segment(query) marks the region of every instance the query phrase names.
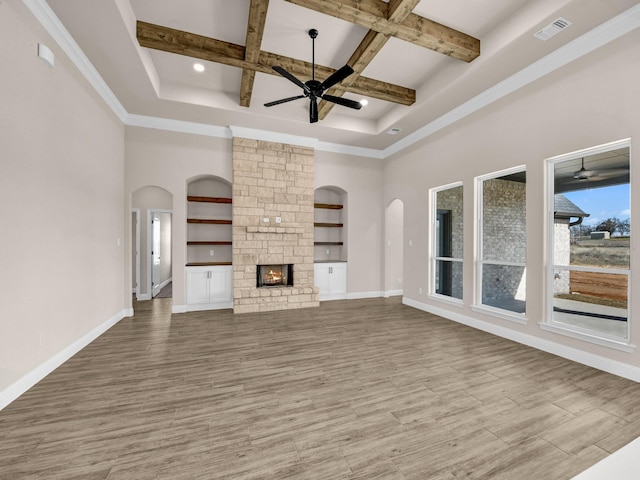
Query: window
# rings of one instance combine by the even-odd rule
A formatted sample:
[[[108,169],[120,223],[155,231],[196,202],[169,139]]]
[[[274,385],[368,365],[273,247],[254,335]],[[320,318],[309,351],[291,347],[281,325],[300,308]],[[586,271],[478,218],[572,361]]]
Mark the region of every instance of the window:
[[[458,183],[431,190],[432,219],[431,266],[431,294],[441,295],[462,301],[463,288],[463,186]]]
[[[525,321],[524,316],[526,309],[526,172],[523,167],[518,167],[478,178],[478,230],[477,296],[481,307],[511,320]]]
[[[548,278],[549,311],[547,324],[580,335],[592,341],[594,337],[624,343],[629,337],[629,318],[628,303],[630,263],[630,158],[629,141],[622,141],[555,158],[549,160],[549,205],[554,207],[548,212],[550,256]]]

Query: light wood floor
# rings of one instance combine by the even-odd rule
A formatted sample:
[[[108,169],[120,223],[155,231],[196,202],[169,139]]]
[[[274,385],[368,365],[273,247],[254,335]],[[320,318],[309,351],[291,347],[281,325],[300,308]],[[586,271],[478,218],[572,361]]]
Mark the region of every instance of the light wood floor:
[[[125,319],[0,413],[0,479],[173,479],[476,479],[543,480],[568,479],[640,435],[640,385],[407,307],[397,298],[325,302],[319,308],[281,313],[233,315],[229,310],[170,315],[171,298],[135,303],[136,317]]]

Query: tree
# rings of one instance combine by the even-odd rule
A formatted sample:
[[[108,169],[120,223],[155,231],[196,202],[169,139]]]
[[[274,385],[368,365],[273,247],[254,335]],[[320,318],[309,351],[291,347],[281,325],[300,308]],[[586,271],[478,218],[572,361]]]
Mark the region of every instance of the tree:
[[[628,217],[627,219],[620,221],[617,227],[618,234],[619,232],[621,236],[625,236],[630,234],[630,220]]]
[[[595,231],[605,231],[613,234],[616,232],[620,233],[620,235],[624,235],[630,232],[630,224],[629,219],[623,220],[618,219],[614,217],[606,219],[595,227]]]

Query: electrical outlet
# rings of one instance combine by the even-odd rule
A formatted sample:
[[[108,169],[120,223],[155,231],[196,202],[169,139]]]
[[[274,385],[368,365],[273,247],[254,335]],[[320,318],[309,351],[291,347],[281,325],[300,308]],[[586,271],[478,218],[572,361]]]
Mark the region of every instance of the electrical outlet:
[[[418,293],[421,294],[422,294],[422,287],[420,287]]]
[[[214,256],[214,249],[210,249],[210,253],[209,251],[210,256]]]
[[[328,256],[330,254],[330,250],[328,247],[325,251],[325,252]]]

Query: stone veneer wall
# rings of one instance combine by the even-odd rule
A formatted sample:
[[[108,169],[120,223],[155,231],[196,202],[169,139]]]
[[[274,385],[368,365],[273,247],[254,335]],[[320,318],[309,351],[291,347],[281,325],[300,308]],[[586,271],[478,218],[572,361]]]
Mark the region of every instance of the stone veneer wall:
[[[314,149],[310,148],[278,143],[240,138],[233,138],[233,291],[235,313],[270,311],[319,306],[319,295],[314,283]],[[256,288],[256,264],[286,264],[294,264],[294,287]],[[281,223],[276,223],[276,217],[281,217]]]

